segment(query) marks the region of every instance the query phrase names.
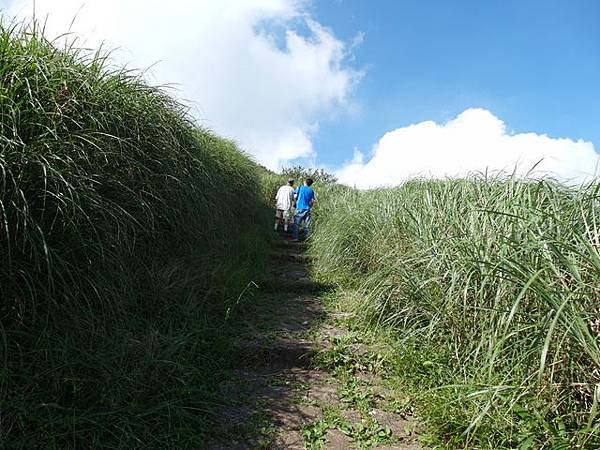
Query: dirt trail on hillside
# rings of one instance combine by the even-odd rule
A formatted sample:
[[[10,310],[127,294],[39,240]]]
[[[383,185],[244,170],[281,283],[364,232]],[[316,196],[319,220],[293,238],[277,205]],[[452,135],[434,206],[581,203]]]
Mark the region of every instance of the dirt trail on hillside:
[[[400,414],[392,407],[396,401],[382,385],[379,377],[357,363],[357,368],[340,373],[335,367],[336,358],[347,364],[348,355],[338,351],[336,346],[349,333],[337,326],[344,314],[326,313],[322,297],[324,289],[309,279],[304,244],[293,243],[283,239],[274,240],[271,265],[268,281],[254,301],[255,314],[248,318],[244,330],[235,347],[236,369],[230,379],[221,385],[220,394],[223,404],[217,412],[218,429],[214,433],[215,438],[205,447],[212,450],[287,449],[357,449],[366,448],[416,450],[422,447],[417,443],[418,431],[415,422],[406,412]],[[333,364],[322,364],[329,359]]]

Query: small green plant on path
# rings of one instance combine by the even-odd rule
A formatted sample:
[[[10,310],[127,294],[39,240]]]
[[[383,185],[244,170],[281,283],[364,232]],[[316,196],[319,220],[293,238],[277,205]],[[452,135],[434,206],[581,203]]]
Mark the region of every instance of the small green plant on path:
[[[331,338],[331,344],[319,352],[315,358],[315,364],[336,374],[350,374],[358,372],[375,372],[383,367],[385,357],[379,353],[370,349],[365,352],[360,352],[356,351],[356,347],[368,347],[364,340],[366,336],[355,332],[351,332],[344,336]]]
[[[303,427],[302,432],[305,448],[309,450],[317,450],[323,448],[328,432],[336,429],[350,438],[355,445],[360,449],[367,449],[376,444],[380,444],[390,442],[392,433],[389,427],[383,427],[374,419],[370,417],[363,419],[356,423],[352,423],[343,416],[343,410],[331,406],[324,409],[324,418],[310,423]]]
[[[327,406],[323,408],[323,418],[312,422],[303,426],[301,433],[304,443],[306,449],[311,450],[318,450],[322,448],[325,442],[326,433],[341,426],[344,422],[344,420],[340,413],[339,409],[331,406]]]
[[[348,406],[356,409],[366,415],[370,409],[375,405],[375,400],[372,387],[371,387],[361,380],[359,380],[351,376],[342,377],[342,384],[338,391],[338,396],[341,401]]]
[[[350,437],[359,449],[367,449],[372,447],[373,445],[386,443],[390,441],[393,433],[389,427],[382,427],[376,420],[369,418],[354,424],[345,424],[340,428],[343,433]]]
[[[270,446],[276,434],[277,430],[276,426],[274,425],[271,416],[265,411],[268,411],[268,404],[262,400],[256,403],[257,408],[255,413],[251,418],[250,422],[247,424],[245,436],[255,442],[258,449],[268,449]]]

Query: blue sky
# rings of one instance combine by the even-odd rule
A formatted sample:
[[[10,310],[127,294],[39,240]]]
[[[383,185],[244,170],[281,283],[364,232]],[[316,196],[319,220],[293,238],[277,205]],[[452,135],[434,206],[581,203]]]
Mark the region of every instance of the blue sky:
[[[360,108],[359,113],[323,123],[314,141],[322,162],[335,167],[349,157],[348,149],[356,147],[367,151],[386,131],[426,120],[444,122],[470,107],[485,108],[500,117],[514,133],[530,131],[551,136],[592,141],[597,150],[600,146],[600,1],[565,0],[523,1],[506,0],[500,1],[463,0],[459,1],[321,0],[313,4],[314,15],[319,22],[331,28],[340,39],[348,42],[361,31],[365,34],[363,43],[354,50],[354,65],[367,69],[353,96]]]
[[[434,0],[125,0],[0,0],[0,8],[6,16],[28,20],[35,4],[37,18],[44,18],[49,38],[71,31],[88,47],[118,48],[112,54],[115,64],[143,69],[149,83],[177,85],[176,95],[187,103],[199,124],[234,140],[259,162],[274,170],[297,162],[334,171],[344,183],[361,187],[396,184],[414,176],[449,177],[484,171],[514,171],[524,174],[537,163],[540,173],[550,173],[568,181],[582,182],[600,173],[600,15],[600,1],[592,0]]]

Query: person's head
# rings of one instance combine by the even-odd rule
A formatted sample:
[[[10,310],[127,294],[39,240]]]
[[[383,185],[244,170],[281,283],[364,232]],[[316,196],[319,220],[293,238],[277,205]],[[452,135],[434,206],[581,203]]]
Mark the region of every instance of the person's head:
[[[306,186],[310,187],[313,183],[313,179],[309,178],[307,178],[305,182]]]
[[[294,179],[288,179],[287,183],[289,186],[293,186],[295,181]]]

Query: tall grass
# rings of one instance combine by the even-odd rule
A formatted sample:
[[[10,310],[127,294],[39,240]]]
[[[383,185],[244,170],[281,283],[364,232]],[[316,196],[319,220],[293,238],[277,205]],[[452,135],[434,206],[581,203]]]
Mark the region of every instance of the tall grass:
[[[210,428],[217,384],[228,363],[227,344],[235,323],[235,311],[260,272],[264,242],[264,200],[257,182],[263,171],[231,143],[195,126],[183,107],[159,88],[148,86],[138,74],[112,67],[106,55],[70,48],[61,48],[46,40],[36,26],[0,26],[0,284],[3,288],[0,309],[0,440],[2,448],[161,448],[201,448],[204,435]]]
[[[393,330],[397,344],[393,372],[402,375],[422,400],[422,415],[441,440],[452,446],[474,448],[600,448],[598,405],[600,398],[600,233],[600,186],[595,183],[573,190],[551,180],[528,180],[475,178],[466,180],[410,181],[398,188],[359,192],[337,186],[322,195],[312,245],[318,276],[354,290],[352,304],[358,318],[371,329]]]

